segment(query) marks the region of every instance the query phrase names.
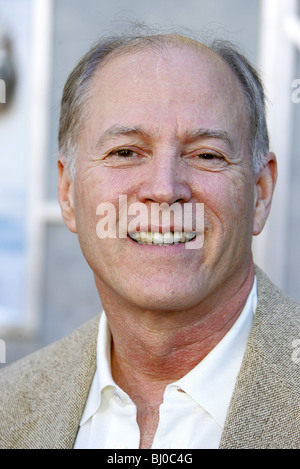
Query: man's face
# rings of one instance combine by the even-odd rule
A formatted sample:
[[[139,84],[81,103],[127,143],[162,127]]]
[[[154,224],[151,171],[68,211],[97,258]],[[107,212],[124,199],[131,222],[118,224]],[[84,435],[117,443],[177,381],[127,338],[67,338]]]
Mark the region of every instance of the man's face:
[[[255,223],[255,179],[251,166],[248,141],[248,114],[239,83],[227,66],[209,49],[198,50],[170,47],[168,53],[148,50],[123,55],[110,61],[96,74],[88,116],[79,140],[79,151],[75,179],[71,186],[74,199],[74,212],[73,231],[77,231],[83,252],[94,273],[99,292],[106,304],[109,298],[122,304],[154,310],[168,310],[193,308],[205,301],[218,301],[246,278],[251,258],[251,241]],[[138,243],[131,236],[99,239],[95,230],[100,217],[96,213],[98,204],[105,202],[114,205],[118,214],[120,195],[127,195],[127,206],[137,202],[145,205],[150,213],[152,203],[204,204],[204,243],[200,249],[187,249],[184,243],[163,246]]]

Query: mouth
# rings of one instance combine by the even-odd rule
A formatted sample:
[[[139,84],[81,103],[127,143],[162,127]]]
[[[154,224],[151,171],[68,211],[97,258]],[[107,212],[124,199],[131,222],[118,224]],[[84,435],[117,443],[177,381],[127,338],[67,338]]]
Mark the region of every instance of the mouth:
[[[197,233],[193,232],[177,232],[179,231],[162,233],[158,232],[151,232],[139,231],[137,232],[129,233],[129,236],[131,239],[139,244],[143,244],[163,246],[170,246],[176,244],[181,244],[190,242],[197,237]]]

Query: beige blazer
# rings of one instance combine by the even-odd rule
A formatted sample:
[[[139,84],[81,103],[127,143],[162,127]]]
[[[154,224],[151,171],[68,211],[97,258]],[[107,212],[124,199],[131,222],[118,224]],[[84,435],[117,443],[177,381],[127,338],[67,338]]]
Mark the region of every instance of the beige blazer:
[[[244,449],[290,448],[300,449],[300,365],[294,355],[293,342],[300,337],[300,306],[290,299],[275,286],[270,281],[257,267],[256,269],[258,284],[258,305],[246,352],[234,391],[221,441],[220,448]],[[73,447],[81,417],[95,370],[96,358],[96,345],[99,316],[66,338],[30,356],[2,369],[0,373],[0,449],[16,448],[21,449],[68,449]]]

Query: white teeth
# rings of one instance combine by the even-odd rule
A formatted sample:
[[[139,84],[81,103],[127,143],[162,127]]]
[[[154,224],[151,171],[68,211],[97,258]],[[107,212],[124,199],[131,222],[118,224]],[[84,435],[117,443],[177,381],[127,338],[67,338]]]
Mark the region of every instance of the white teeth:
[[[141,233],[135,232],[136,233],[131,233],[130,236],[131,238],[137,241],[139,241],[141,237],[142,231]]]
[[[128,234],[131,238],[139,243],[146,244],[164,245],[168,245],[188,242],[196,237],[196,233],[188,232],[179,232],[177,231],[173,233],[171,232],[162,233],[156,232],[146,232],[140,231],[142,232],[136,232]]]
[[[174,232],[174,243],[184,242],[185,241],[185,237],[184,233],[176,232]],[[184,237],[184,241],[183,239]]]
[[[163,234],[156,232],[153,235],[153,244],[162,244],[164,242],[164,238]]]
[[[138,239],[137,240],[142,242],[146,242],[147,238],[147,233],[142,231],[142,232],[139,233],[139,232],[134,233],[138,236]]]
[[[173,233],[169,232],[165,232],[163,236],[164,238],[163,240],[164,244],[173,244],[174,240]]]
[[[192,240],[195,236],[195,233],[187,232],[186,231],[185,236],[187,241],[188,241]]]

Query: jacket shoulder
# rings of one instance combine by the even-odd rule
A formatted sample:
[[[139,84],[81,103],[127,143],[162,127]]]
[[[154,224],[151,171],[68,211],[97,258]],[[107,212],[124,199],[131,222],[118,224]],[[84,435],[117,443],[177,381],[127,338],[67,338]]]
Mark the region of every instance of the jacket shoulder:
[[[47,399],[51,399],[51,395],[57,391],[70,377],[80,362],[81,364],[86,354],[90,358],[92,349],[96,355],[96,345],[99,317],[96,317],[79,328],[68,336],[14,363],[3,368],[0,372],[0,427],[13,425],[16,420],[23,418],[34,410]],[[85,352],[89,350],[88,354]]]
[[[300,305],[277,287],[271,281],[259,268],[255,267],[257,282],[257,307],[244,358],[237,380],[234,392],[228,413],[220,447],[224,448],[247,449],[277,448],[284,449],[299,449],[300,415],[300,375],[299,371],[300,355],[295,348],[298,344],[300,329]]]
[[[293,319],[300,324],[300,319],[299,315],[300,311],[300,304],[296,300],[292,298],[283,291],[272,282],[269,278],[259,267],[255,265],[255,273],[257,277],[258,295],[261,307],[265,307],[269,311],[277,310],[281,310],[284,312],[294,312],[297,314],[290,314],[291,319]]]

